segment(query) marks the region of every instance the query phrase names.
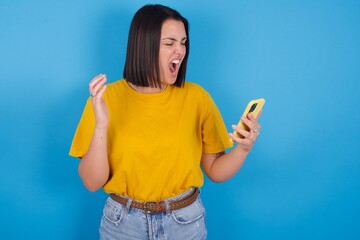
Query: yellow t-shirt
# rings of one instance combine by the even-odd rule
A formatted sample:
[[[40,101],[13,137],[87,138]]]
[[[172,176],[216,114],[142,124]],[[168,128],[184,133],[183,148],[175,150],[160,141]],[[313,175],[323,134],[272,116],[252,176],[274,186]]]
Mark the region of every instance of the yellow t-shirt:
[[[220,113],[210,95],[197,84],[186,82],[184,87],[180,88],[170,85],[161,93],[147,94],[140,93],[131,88],[125,80],[120,80],[113,83],[108,84],[104,97],[109,113],[110,118],[108,128],[108,158],[110,169],[110,176],[108,182],[103,186],[103,190],[108,193],[117,193],[141,201],[157,201],[177,195],[187,190],[191,187],[201,187],[205,181],[200,165],[202,153],[216,153],[221,152],[232,145]],[[95,125],[95,119],[91,101],[88,100],[74,137],[70,151],[70,155],[76,157],[84,156],[89,146]]]

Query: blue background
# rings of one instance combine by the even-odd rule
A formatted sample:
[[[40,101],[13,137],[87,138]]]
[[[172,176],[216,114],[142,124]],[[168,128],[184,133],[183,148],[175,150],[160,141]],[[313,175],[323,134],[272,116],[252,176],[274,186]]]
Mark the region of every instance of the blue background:
[[[187,79],[200,84],[212,94],[230,131],[250,99],[263,97],[267,100],[260,122],[262,126],[261,136],[240,172],[228,182],[216,184],[206,179],[202,194],[203,201],[207,209],[208,239],[360,239],[359,217],[360,213],[360,115],[359,111],[360,101],[360,0],[298,0],[294,1],[274,0],[216,0],[212,1],[170,0],[158,2],[179,10],[190,22],[191,49]],[[103,192],[90,193],[83,186],[77,174],[78,160],[67,156],[71,141],[88,94],[88,83],[95,74],[106,73],[110,82],[120,79],[122,75],[129,25],[135,11],[149,1],[94,0],[84,1],[1,0],[0,5],[1,128],[0,207],[0,239],[97,239],[99,221],[106,196]]]

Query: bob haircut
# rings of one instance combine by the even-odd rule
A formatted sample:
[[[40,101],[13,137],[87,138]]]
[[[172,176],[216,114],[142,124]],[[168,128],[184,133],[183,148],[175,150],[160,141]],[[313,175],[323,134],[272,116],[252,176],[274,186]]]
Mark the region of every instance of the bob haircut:
[[[161,29],[164,22],[169,19],[183,22],[187,36],[187,40],[185,44],[186,48],[186,54],[180,67],[177,78],[174,85],[178,87],[182,87],[185,81],[186,70],[190,45],[189,42],[188,20],[180,15],[180,13],[168,7],[156,4],[157,5],[146,5],[137,11],[132,20],[129,32],[126,59],[123,75],[126,80],[127,81],[137,86],[152,87],[161,87],[159,65],[159,53],[161,33]]]

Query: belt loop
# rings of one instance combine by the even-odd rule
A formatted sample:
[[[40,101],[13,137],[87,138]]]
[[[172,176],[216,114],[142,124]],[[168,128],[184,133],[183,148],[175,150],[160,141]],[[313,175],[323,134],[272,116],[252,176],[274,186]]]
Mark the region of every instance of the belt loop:
[[[126,214],[128,214],[130,210],[133,199],[132,198],[128,198],[128,200],[125,207],[126,209]]]
[[[164,200],[166,212],[167,217],[170,217],[171,212],[170,207],[169,200]]]

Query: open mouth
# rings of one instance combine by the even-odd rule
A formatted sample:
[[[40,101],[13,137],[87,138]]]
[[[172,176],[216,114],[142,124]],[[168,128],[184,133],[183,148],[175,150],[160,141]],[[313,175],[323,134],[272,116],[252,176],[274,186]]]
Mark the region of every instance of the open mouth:
[[[180,60],[178,59],[176,59],[172,61],[169,66],[170,73],[174,76],[176,76],[178,71],[180,67]]]

